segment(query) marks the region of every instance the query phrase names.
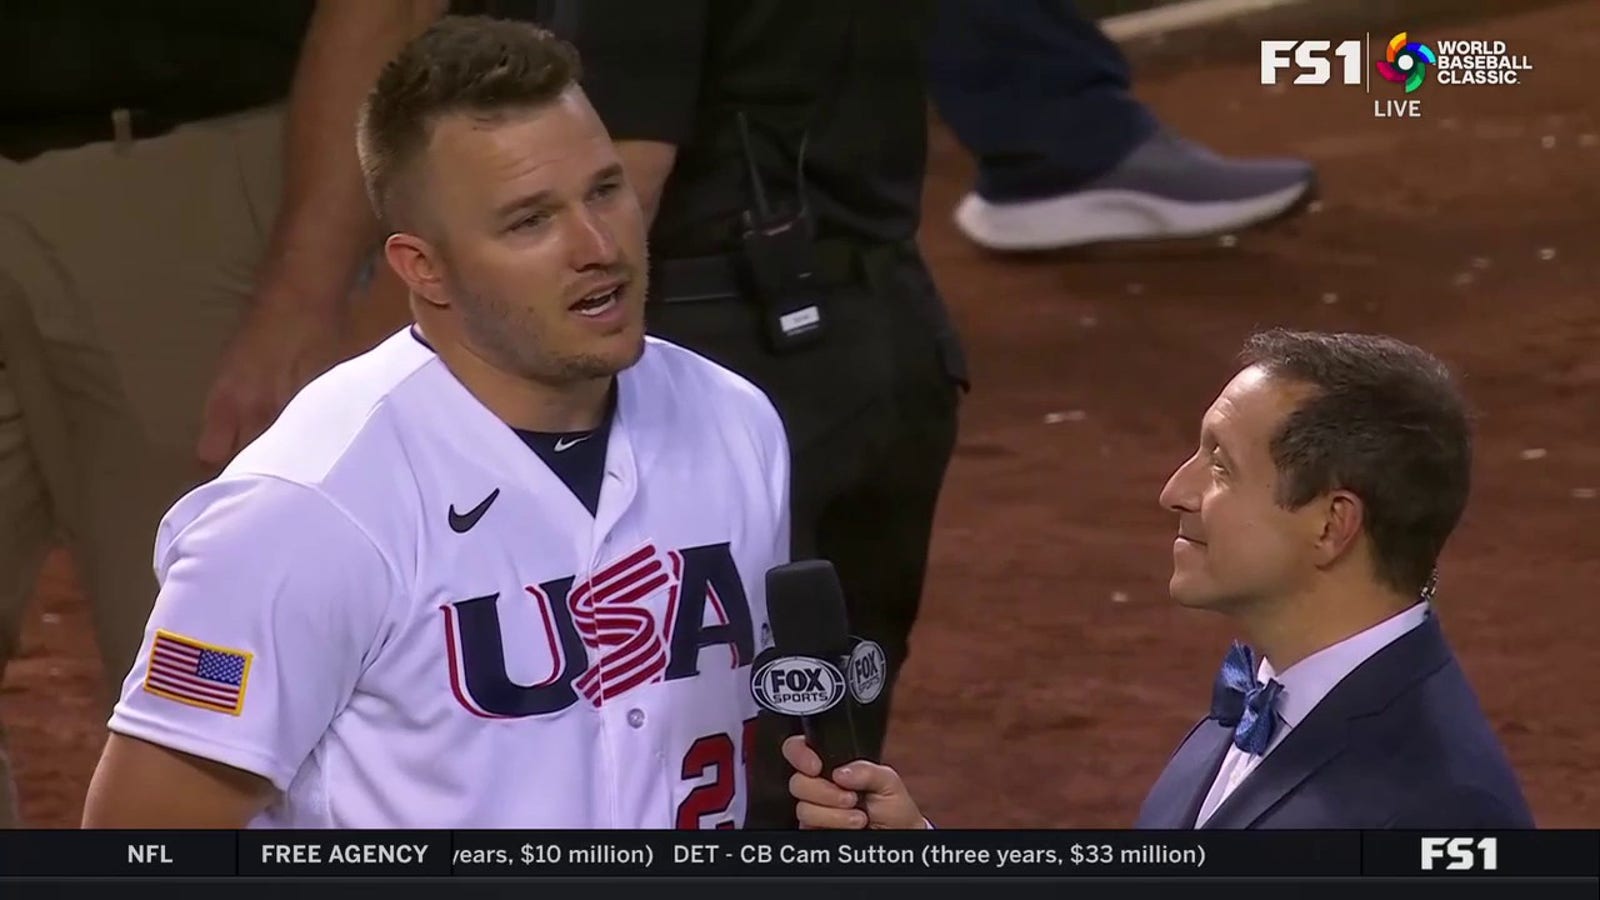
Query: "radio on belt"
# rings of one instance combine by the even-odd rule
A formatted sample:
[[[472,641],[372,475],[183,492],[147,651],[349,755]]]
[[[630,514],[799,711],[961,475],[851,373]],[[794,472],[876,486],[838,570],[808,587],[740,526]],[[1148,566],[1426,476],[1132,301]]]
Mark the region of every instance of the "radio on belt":
[[[825,335],[824,298],[815,281],[816,268],[811,217],[805,199],[804,171],[805,139],[801,142],[796,169],[796,186],[800,198],[797,210],[775,209],[769,204],[766,188],[757,166],[746,117],[742,111],[737,116],[741,142],[755,207],[743,213],[742,251],[751,286],[762,308],[764,330],[771,350],[782,354],[817,342]]]

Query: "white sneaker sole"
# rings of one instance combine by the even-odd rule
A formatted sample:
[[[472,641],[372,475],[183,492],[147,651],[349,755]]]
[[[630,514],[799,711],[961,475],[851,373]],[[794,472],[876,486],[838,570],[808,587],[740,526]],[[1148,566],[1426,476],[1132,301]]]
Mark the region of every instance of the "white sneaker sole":
[[[993,250],[1044,250],[1114,241],[1139,241],[1196,237],[1248,227],[1272,219],[1293,207],[1312,186],[1310,181],[1271,193],[1242,200],[1205,203],[1186,203],[1126,190],[1100,190],[1069,194],[1041,200],[1001,204],[989,203],[974,193],[967,195],[954,212],[955,225],[972,241]]]

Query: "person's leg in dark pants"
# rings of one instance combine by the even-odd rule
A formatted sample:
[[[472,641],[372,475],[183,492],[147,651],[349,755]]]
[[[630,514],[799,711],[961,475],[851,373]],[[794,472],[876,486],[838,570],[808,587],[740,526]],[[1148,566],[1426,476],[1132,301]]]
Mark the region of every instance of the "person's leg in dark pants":
[[[916,253],[884,255],[869,266],[885,337],[879,351],[894,361],[887,414],[875,429],[883,437],[864,458],[864,468],[820,512],[816,529],[817,555],[834,563],[844,591],[853,634],[882,645],[888,660],[888,679],[880,697],[857,722],[857,738],[872,758],[882,758],[897,679],[909,655],[910,638],[919,613],[935,515],[942,484],[957,440],[960,393],[967,377],[957,339],[932,278]]]
[[[1129,67],[1118,47],[1069,0],[938,0],[938,20],[928,47],[929,92],[942,118],[979,164],[976,185],[954,212],[957,226],[972,241],[996,250],[1042,250],[1109,241],[1195,237],[1262,224],[1301,209],[1316,189],[1313,167],[1297,159],[1228,159],[1172,134],[1132,94]]]
[[[958,140],[979,162],[977,189],[990,200],[1026,199],[1076,188],[1115,166],[1158,128],[1156,118],[1130,94],[1132,74],[1119,48],[1066,0],[939,0],[937,24],[928,45],[929,92],[941,116]]]
[[[791,453],[791,526],[793,559],[829,558],[818,541],[823,515],[839,498],[851,495],[879,469],[899,427],[894,394],[895,372],[886,308],[902,297],[875,296],[863,285],[834,288],[835,301],[830,316],[834,337],[823,345],[786,355],[772,355],[763,343],[761,309],[752,302],[734,301],[653,305],[649,310],[650,333],[703,354],[754,382],[770,397],[783,419]],[[795,802],[788,793],[789,768],[779,749],[784,738],[799,731],[799,720],[762,711],[748,753],[749,796],[745,827],[756,829],[795,829]],[[847,596],[860,589],[844,583]]]
[[[833,498],[860,479],[859,472],[875,436],[869,428],[846,421],[813,437],[794,414],[785,422],[791,433],[791,557],[796,560],[826,558],[817,548],[821,511]],[[800,720],[761,709],[748,757],[749,797],[745,828],[793,830],[798,827],[794,801],[787,788],[792,771],[780,750],[786,737],[802,733]],[[786,392],[777,396],[787,399],[794,396]],[[848,596],[851,588],[842,586]]]
[[[896,681],[908,657],[910,636],[920,608],[934,515],[942,481],[956,437],[955,393],[951,388],[943,405],[930,397],[919,405],[925,414],[905,419],[887,454],[856,489],[835,501],[826,511],[818,527],[819,555],[833,562],[845,592],[852,633],[881,645],[888,659],[888,677],[882,694],[856,721],[856,736],[870,757],[881,758],[886,739]]]
[[[779,362],[759,356],[745,359],[743,371],[767,389],[787,419],[793,457],[792,523],[795,559],[822,558],[834,563],[846,598],[852,634],[879,642],[887,656],[891,672],[879,701],[858,725],[857,736],[867,755],[879,758],[883,750],[895,677],[907,658],[909,638],[919,609],[934,513],[943,478],[956,441],[959,386],[966,376],[957,344],[925,266],[894,251],[874,257],[872,286],[842,292],[834,316],[839,343],[809,362],[798,356]],[[799,733],[798,720],[762,713],[749,763],[750,797],[747,828],[796,828],[794,801],[786,788],[791,771],[778,750],[784,737]],[[658,326],[652,330],[670,339],[684,332]],[[674,312],[660,318],[681,324],[684,315]],[[749,313],[729,309],[724,315],[734,319]],[[738,353],[723,356],[725,364],[738,362]],[[856,404],[839,402],[847,394]]]

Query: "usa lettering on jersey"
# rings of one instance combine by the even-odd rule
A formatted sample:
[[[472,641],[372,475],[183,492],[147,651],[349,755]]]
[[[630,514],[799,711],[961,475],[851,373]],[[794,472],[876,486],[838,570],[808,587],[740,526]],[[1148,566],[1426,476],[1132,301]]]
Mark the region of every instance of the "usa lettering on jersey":
[[[537,607],[553,664],[548,676],[532,684],[517,684],[508,673],[497,593],[446,604],[442,609],[452,690],[458,702],[473,714],[488,718],[518,718],[555,714],[583,701],[595,707],[646,684],[689,678],[698,675],[702,650],[720,645],[727,647],[730,669],[748,665],[754,657],[754,635],[749,603],[727,542],[666,552],[649,543],[601,566],[580,585],[574,575],[524,588]]]

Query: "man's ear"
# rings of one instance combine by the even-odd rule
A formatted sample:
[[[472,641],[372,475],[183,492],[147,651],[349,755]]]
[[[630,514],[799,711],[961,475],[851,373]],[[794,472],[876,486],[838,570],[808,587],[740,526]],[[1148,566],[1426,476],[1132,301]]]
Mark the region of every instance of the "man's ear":
[[[406,285],[412,295],[429,304],[441,308],[450,306],[443,285],[443,271],[438,250],[426,240],[414,234],[399,231],[389,236],[384,244],[384,256],[390,267]]]
[[[1344,490],[1335,490],[1318,502],[1322,509],[1320,530],[1315,539],[1314,556],[1319,567],[1327,567],[1348,554],[1363,534],[1365,519],[1365,505],[1359,496]]]

